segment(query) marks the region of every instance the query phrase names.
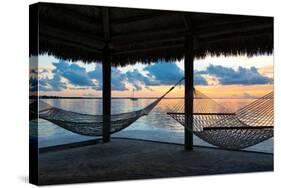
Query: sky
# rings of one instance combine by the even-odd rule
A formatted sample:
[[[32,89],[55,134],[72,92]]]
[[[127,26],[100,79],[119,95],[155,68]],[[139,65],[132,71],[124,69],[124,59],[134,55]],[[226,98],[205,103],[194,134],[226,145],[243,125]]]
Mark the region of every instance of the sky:
[[[194,64],[194,82],[195,88],[213,98],[255,98],[260,97],[273,90],[273,55],[268,56],[262,56],[246,57],[248,56],[214,57],[208,56],[203,59],[195,59]],[[102,97],[102,65],[97,63],[86,64],[80,61],[75,62],[56,59],[54,56],[42,55],[38,57],[38,71],[35,57],[30,57],[30,62],[31,72],[30,85],[31,91],[35,91],[39,87],[39,95],[91,97]],[[156,97],[160,96],[164,93],[174,84],[184,76],[184,66],[183,61],[171,62],[160,61],[147,65],[138,63],[135,65],[129,65],[125,67],[112,67],[112,97],[130,97],[134,94],[135,97]],[[184,86],[178,86],[167,97],[182,97],[184,93]],[[36,76],[38,72],[38,83]]]

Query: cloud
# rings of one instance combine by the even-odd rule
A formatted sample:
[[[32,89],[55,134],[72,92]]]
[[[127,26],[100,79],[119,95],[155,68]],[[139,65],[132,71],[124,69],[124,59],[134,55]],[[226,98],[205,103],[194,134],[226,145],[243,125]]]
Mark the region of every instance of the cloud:
[[[102,90],[102,65],[96,63],[95,69],[91,71],[88,71],[83,67],[77,64],[68,63],[62,60],[58,62],[53,64],[54,68],[51,72],[53,76],[52,78],[49,78],[50,75],[42,76],[39,79],[39,89],[42,91],[60,91],[67,88],[74,89],[85,89],[89,88],[97,90]],[[124,91],[129,89],[127,84],[131,85],[136,90],[140,90],[144,88],[151,90],[150,86],[169,85],[175,84],[179,80],[183,77],[183,72],[176,64],[172,63],[161,63],[159,64],[155,64],[149,65],[144,68],[145,74],[136,69],[127,71],[122,73],[118,68],[112,67],[111,72],[112,81],[111,79],[112,90],[120,91]],[[207,83],[205,79],[200,75],[195,74],[194,81],[195,79],[195,84],[206,85]],[[30,80],[33,89],[36,90],[37,88],[33,85],[37,84],[37,80]],[[43,70],[42,74],[49,72]]]
[[[65,78],[69,81],[69,83],[75,86],[95,86],[87,72],[86,69],[76,64],[70,64],[65,62],[61,60],[57,63],[53,63],[53,64],[55,67],[56,68],[52,71],[55,75],[59,75]]]
[[[153,64],[144,68],[144,70],[148,72],[150,74],[147,74],[155,80],[152,85],[154,84],[163,85],[170,85],[175,84],[176,81],[180,80],[183,76],[184,74],[182,70],[174,63],[156,63],[158,64]]]
[[[194,85],[208,85],[208,83],[206,79],[207,78],[205,78],[200,74],[197,73],[199,72],[195,70],[194,73]]]
[[[42,91],[60,91],[68,88],[73,89],[89,89],[102,90],[102,65],[96,64],[95,69],[91,71],[87,71],[84,67],[78,64],[68,63],[62,60],[54,64],[53,62],[54,70],[50,71],[42,69],[39,73],[39,80],[37,81],[36,77],[30,77],[30,89],[35,92],[38,88]],[[151,86],[170,85],[174,84],[184,76],[184,72],[174,63],[168,63],[160,62],[160,63],[148,65],[141,71],[137,69],[130,70],[126,72],[122,72],[118,69],[112,66],[111,73],[112,81],[111,79],[112,90],[121,91],[129,90],[128,85],[131,85],[136,91],[145,88],[152,91]],[[243,85],[260,84],[268,84],[273,82],[271,78],[261,75],[255,67],[247,68],[240,67],[236,70],[218,65],[209,65],[206,70],[201,71],[195,70],[194,73],[194,85],[207,85],[213,83],[218,83],[224,85],[239,84]],[[31,75],[38,73],[38,72],[31,71]],[[50,72],[52,76],[50,79]]]
[[[39,79],[39,83],[38,81],[39,86],[39,90],[42,91],[60,91],[67,88],[66,83],[62,82],[62,79],[60,75],[54,75],[52,79],[47,78],[43,78]]]
[[[136,69],[132,70],[134,71],[129,71],[125,73],[125,75],[127,79],[128,83],[132,84],[135,90],[137,90],[137,91],[142,89],[142,86],[146,86],[144,87],[148,88],[148,86],[152,86],[159,85],[160,83],[151,77],[149,77],[145,76]]]
[[[52,78],[48,77],[48,75],[43,76],[45,75],[42,73],[48,73],[48,70],[41,69],[43,70],[37,73],[39,73],[39,79],[37,88],[33,87],[35,91],[38,87],[41,92],[42,91],[60,91],[66,89],[67,89],[68,83],[76,87],[73,88],[76,89],[80,89],[86,86],[94,87],[95,85],[91,80],[91,79],[87,74],[87,72],[85,68],[79,66],[79,65],[67,63],[65,61],[61,60],[59,62],[55,63],[53,63],[54,68],[55,67],[52,71]],[[35,84],[35,80],[31,80],[33,85]]]
[[[53,63],[54,69],[52,70],[53,78],[49,79],[48,77],[44,77],[39,79],[39,90],[44,91],[60,91],[69,87],[68,83],[72,85],[71,89],[85,89],[89,88],[97,90],[102,90],[102,65],[96,64],[94,71],[88,71],[83,67],[77,64],[68,63],[62,60],[61,59],[58,63]],[[112,67],[112,90],[118,90],[120,91],[127,90],[125,83],[126,81],[126,75],[122,74],[118,69]],[[31,79],[30,82],[31,87],[34,91],[37,89],[35,85],[37,84],[37,80]]]
[[[237,71],[232,68],[224,67],[220,65],[209,65],[206,70],[196,72],[199,74],[205,74],[213,76],[215,76],[222,85],[227,85],[238,84],[243,85],[264,84],[269,84],[273,82],[271,78],[264,76],[259,73],[255,67],[247,68],[239,67]]]
[[[121,71],[116,68],[113,67],[111,70],[111,78],[112,78],[111,82],[112,90],[122,91],[127,90],[128,90],[128,89],[125,84],[127,80],[125,74],[121,73]]]
[[[254,98],[259,98],[256,96],[245,92],[241,94],[239,98],[243,98],[247,99],[251,98],[249,99]]]
[[[98,90],[102,90],[102,66],[100,64],[96,64],[95,69],[96,70],[90,71],[86,74],[90,77],[90,78],[95,80],[95,87],[96,85],[95,89]]]
[[[184,73],[182,69],[181,69],[174,63],[157,63],[159,64],[154,64],[147,67],[144,70],[148,72],[149,73],[148,75],[152,77],[154,80],[153,84],[151,85],[172,85],[184,77]],[[197,85],[207,85],[207,83],[206,79],[199,74],[198,75],[196,69],[194,72],[194,84]]]
[[[126,77],[125,75],[121,73],[121,71],[114,67],[112,67],[111,70],[111,82],[112,90],[122,91],[124,90],[128,90],[126,87],[125,83],[126,81]],[[96,64],[96,66],[95,70],[88,72],[88,76],[92,79],[95,79],[96,83],[96,85],[95,89],[98,90],[102,90],[102,65],[98,64]]]
[[[259,97],[259,96],[251,94],[246,92],[241,92],[243,93],[235,94],[231,95],[229,98],[233,99],[237,98],[238,99],[258,99]],[[223,97],[221,98],[226,98],[224,97]]]

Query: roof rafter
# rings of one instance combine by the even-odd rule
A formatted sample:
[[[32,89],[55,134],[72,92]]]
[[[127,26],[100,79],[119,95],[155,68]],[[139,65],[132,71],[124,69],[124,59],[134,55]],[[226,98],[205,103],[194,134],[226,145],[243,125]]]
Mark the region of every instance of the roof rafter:
[[[90,17],[80,13],[71,9],[66,6],[55,6],[54,10],[53,8],[52,11],[56,12],[54,11],[62,12],[69,16],[73,17],[73,19],[77,19],[82,20],[91,24],[101,25],[102,23],[97,20],[94,20]]]
[[[182,36],[180,39],[179,37],[177,41],[176,39],[169,41],[172,42],[176,42],[176,44],[161,44],[160,40],[159,42],[159,46],[148,46],[143,47],[139,46],[138,48],[134,47],[136,48],[131,49],[127,46],[129,48],[121,49],[122,50],[115,49],[115,52],[113,52],[113,55],[120,55],[129,53],[133,53],[150,51],[163,49],[167,48],[179,48],[184,47],[184,39]],[[209,40],[205,41],[198,40],[198,45],[203,45],[207,44],[220,42],[224,41],[233,40],[233,36],[231,39],[227,36],[223,37],[219,37],[211,38]],[[238,35],[234,38],[239,39],[246,39],[250,36],[258,37],[261,36],[267,36],[268,34],[261,33],[258,33],[254,34],[248,34]],[[155,43],[151,42],[147,42],[143,44],[153,44],[155,45]]]
[[[85,45],[87,44],[82,44],[77,42],[71,41],[73,40],[68,40],[55,37],[50,37],[46,35],[42,35],[41,33],[40,37],[41,39],[39,40],[45,40],[51,42],[57,43],[58,44],[62,44],[66,46],[70,46],[83,49],[97,53],[101,53],[101,50],[96,49],[91,46]]]
[[[170,15],[176,14],[178,13],[168,12],[161,12],[157,13],[154,13],[142,15],[135,16],[133,17],[123,18],[111,21],[113,25],[120,24],[127,24],[129,23],[142,21],[147,20],[156,19],[154,18]]]
[[[83,44],[87,44],[94,47],[94,48],[101,49],[105,46],[105,44],[103,40],[100,40],[96,38],[98,37],[88,36],[89,35],[81,32],[74,31],[76,32],[68,32],[64,30],[59,29],[51,26],[47,27],[43,25],[41,26],[40,27],[40,34],[46,35],[63,39],[71,39],[79,43]]]
[[[143,48],[130,50],[126,50],[118,52],[113,52],[112,54],[113,56],[116,55],[128,54],[129,53],[144,52],[158,50],[164,49],[175,48],[180,48],[185,46],[182,44],[175,44],[173,45],[166,45],[165,47],[165,45],[153,47],[147,48]]]
[[[121,43],[129,43],[133,41],[136,42],[140,41],[141,42],[151,36],[151,40],[155,40],[156,41],[160,39],[161,41],[163,38],[167,38],[167,35],[178,36],[183,36],[187,34],[191,34],[191,32],[185,28],[174,28],[172,29],[152,30],[150,31],[135,33],[123,35],[115,36],[112,37],[111,42],[113,45],[120,42]],[[229,28],[209,28],[209,30],[203,29],[205,30],[199,30],[193,33],[198,37],[205,37],[218,35],[230,33],[231,34],[242,30],[245,31],[250,31],[269,28],[272,28],[272,24],[265,23],[267,24],[262,24],[258,25],[252,24],[245,28],[245,27],[241,28],[241,27],[230,26]]]
[[[106,43],[109,41],[110,37],[110,27],[109,23],[110,25],[109,20],[109,9],[108,7],[104,7],[102,8],[103,20],[103,27],[104,35],[104,39]]]

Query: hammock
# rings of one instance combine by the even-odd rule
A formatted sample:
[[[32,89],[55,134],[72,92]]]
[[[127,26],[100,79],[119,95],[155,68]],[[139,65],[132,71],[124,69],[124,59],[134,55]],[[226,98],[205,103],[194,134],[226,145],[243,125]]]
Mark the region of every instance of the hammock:
[[[270,93],[260,98],[240,109],[234,113],[232,113],[202,93],[194,89],[194,112],[188,121],[193,122],[193,130],[190,130],[197,136],[203,140],[211,144],[222,148],[231,149],[242,149],[259,143],[272,137],[273,137],[273,118],[274,114],[273,109],[273,92]],[[168,112],[169,115],[184,126],[185,124],[184,106],[182,102],[175,106],[173,112]]]
[[[83,114],[69,111],[57,108],[50,105],[46,103],[41,100],[35,101],[30,104],[30,119],[34,119],[39,118],[46,120],[55,124],[65,129],[78,134],[89,136],[102,136],[103,120],[103,115],[95,115]],[[184,77],[179,81],[172,87],[163,95],[150,104],[144,108],[140,110],[124,113],[110,115],[110,123],[111,127],[110,132],[112,134],[122,130],[128,127],[138,119],[143,116],[148,114],[166,95],[174,89],[176,85],[180,84]]]

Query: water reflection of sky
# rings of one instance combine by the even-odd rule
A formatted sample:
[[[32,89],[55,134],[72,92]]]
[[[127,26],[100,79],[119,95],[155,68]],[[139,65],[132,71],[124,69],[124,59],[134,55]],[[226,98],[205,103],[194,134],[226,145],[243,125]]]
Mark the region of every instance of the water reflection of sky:
[[[149,115],[142,117],[130,126],[122,131],[114,134],[113,137],[121,137],[136,138],[161,141],[175,143],[183,143],[184,139],[183,126],[166,114],[166,112],[171,111],[175,104],[181,101],[181,99],[164,99],[157,105]],[[81,141],[97,138],[92,136],[84,136],[73,133],[47,121],[39,119],[38,124],[38,133],[39,147],[43,147]],[[102,114],[102,104],[100,99],[44,99],[44,101],[54,106],[67,110],[69,110],[81,113],[92,114]],[[112,114],[127,112],[140,109],[144,107],[153,101],[153,99],[141,99],[137,100],[121,99],[112,99]],[[232,111],[234,111],[252,101],[247,99],[237,99],[233,100],[217,99],[217,101]],[[252,150],[256,150],[260,151],[273,152],[273,139],[269,140],[247,149]],[[194,145],[203,145],[210,146],[209,144],[194,136]],[[30,124],[31,128],[31,135],[36,135],[36,121],[32,121]]]

